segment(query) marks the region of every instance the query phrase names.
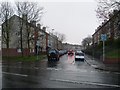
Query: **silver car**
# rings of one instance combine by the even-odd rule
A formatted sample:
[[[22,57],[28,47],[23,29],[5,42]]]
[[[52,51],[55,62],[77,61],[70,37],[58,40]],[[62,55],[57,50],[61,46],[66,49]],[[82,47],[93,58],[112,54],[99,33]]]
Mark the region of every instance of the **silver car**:
[[[75,60],[83,60],[84,62],[84,53],[81,51],[76,51],[75,54]]]

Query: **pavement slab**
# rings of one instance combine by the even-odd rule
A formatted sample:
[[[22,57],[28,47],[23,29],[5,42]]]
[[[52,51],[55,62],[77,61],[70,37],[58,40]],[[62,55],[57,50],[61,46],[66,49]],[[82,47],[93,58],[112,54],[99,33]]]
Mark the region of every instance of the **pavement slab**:
[[[92,57],[88,55],[85,55],[85,60],[88,64],[96,69],[108,71],[115,72],[120,72],[120,65],[118,64],[106,64],[102,62],[104,61],[101,61]]]

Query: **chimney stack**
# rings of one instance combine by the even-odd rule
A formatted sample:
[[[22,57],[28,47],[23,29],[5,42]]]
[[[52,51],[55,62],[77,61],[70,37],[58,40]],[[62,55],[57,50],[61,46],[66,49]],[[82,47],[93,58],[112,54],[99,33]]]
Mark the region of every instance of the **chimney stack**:
[[[27,21],[27,15],[25,14],[22,15],[23,20]]]
[[[34,21],[30,21],[31,24],[35,27],[36,27],[36,21],[32,20]]]
[[[39,24],[37,24],[38,29],[41,29],[41,25]]]
[[[43,27],[43,31],[46,31],[46,27]]]

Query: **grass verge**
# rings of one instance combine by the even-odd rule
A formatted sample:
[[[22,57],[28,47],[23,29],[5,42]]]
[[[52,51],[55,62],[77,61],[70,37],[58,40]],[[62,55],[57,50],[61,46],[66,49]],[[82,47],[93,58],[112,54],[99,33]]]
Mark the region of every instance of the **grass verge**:
[[[107,53],[106,56],[108,58],[120,58],[120,50],[114,50],[112,51]]]

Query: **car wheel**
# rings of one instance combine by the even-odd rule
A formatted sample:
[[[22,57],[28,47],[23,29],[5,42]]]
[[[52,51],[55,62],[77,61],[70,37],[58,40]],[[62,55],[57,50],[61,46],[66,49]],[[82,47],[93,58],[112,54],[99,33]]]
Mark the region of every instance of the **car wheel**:
[[[50,58],[48,58],[48,61],[50,61]]]

